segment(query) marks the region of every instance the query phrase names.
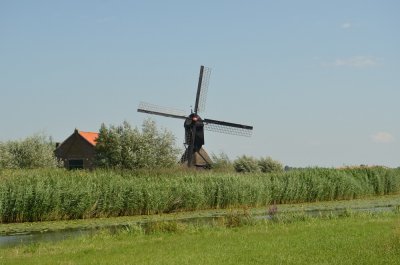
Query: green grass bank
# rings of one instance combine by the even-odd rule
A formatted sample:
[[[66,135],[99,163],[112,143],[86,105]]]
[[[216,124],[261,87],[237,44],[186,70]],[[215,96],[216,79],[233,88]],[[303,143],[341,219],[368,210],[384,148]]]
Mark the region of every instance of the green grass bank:
[[[106,232],[63,241],[56,243],[42,243],[3,249],[0,249],[0,264],[166,264],[279,264],[396,264],[400,264],[400,222],[398,213],[387,213],[385,214],[359,214],[336,218],[308,218],[300,216],[294,216],[275,221],[260,221],[256,223],[245,224],[229,228],[225,225],[203,226],[186,226],[175,223],[157,227],[147,233],[138,227],[124,230],[116,234]]]
[[[377,195],[395,194],[400,192],[400,169],[375,168],[335,169],[312,168],[272,174],[239,174],[187,171],[143,171],[139,172],[127,171],[68,171],[60,169],[44,170],[0,170],[0,214],[2,223],[34,221],[79,219],[87,218],[167,213],[177,211],[189,211],[203,209],[216,209],[245,206],[254,207],[272,204],[341,200]]]

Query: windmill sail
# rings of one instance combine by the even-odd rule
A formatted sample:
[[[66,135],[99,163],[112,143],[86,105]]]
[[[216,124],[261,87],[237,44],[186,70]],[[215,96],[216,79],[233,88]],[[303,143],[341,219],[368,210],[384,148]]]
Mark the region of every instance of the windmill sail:
[[[205,107],[207,96],[209,81],[211,72],[211,68],[201,66],[200,70],[198,86],[196,97],[196,99],[194,113],[204,112],[205,111]]]
[[[139,112],[162,116],[176,118],[182,119],[186,119],[187,117],[184,111],[177,109],[164,107],[148,103],[142,102],[141,101],[137,110]]]
[[[228,134],[242,136],[250,137],[252,134],[253,127],[251,126],[233,123],[222,121],[209,119],[205,119],[203,120],[204,124],[204,129],[210,131]]]

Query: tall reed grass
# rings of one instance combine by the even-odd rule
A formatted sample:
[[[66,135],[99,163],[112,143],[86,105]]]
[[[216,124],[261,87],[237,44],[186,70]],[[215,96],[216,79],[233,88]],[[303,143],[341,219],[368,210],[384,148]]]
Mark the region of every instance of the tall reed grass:
[[[100,170],[91,172],[85,171],[66,171],[62,169],[32,170],[0,170],[0,219],[1,223],[32,221],[72,219],[130,215],[155,214],[176,211],[187,211],[199,209],[211,209],[241,206],[262,206],[273,203],[291,203],[351,199],[366,196],[400,193],[400,169],[375,168],[340,169],[328,169],[316,168],[269,174],[241,174],[183,171],[110,171]]]

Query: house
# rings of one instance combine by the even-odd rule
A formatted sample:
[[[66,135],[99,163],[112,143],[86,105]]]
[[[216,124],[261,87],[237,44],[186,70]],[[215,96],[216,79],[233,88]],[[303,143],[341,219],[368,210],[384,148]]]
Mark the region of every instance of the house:
[[[56,157],[62,161],[63,161],[65,167],[69,169],[90,169],[94,168],[95,150],[96,141],[99,134],[95,132],[85,132],[75,129],[74,133],[71,135],[63,142],[61,144],[57,143],[55,153]]]

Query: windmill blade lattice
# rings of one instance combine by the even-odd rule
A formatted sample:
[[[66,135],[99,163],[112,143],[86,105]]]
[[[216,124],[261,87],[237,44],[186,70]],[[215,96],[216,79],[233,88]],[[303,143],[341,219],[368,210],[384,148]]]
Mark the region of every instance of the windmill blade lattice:
[[[140,112],[152,114],[162,116],[176,118],[182,119],[186,119],[188,117],[187,116],[183,110],[172,108],[160,106],[157,105],[144,102],[140,102],[139,106],[137,111]]]
[[[254,127],[245,125],[226,122],[208,119],[204,119],[204,129],[206,130],[215,132],[228,134],[240,136],[251,137],[253,128]]]
[[[198,106],[197,111],[195,109],[195,112],[203,112],[205,111],[206,105],[207,96],[209,83],[211,72],[211,68],[207,67],[204,67],[203,70],[202,81],[201,79],[200,93],[198,101]]]

